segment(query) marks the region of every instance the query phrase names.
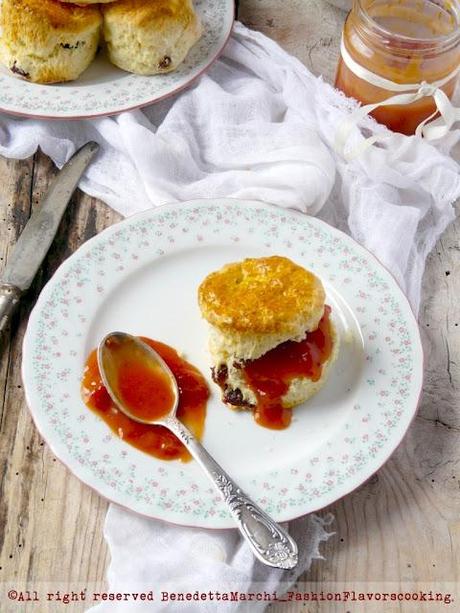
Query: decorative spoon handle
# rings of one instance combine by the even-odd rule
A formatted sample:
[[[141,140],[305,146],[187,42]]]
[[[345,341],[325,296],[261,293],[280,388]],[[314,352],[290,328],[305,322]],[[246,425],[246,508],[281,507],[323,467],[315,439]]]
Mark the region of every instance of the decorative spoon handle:
[[[284,529],[275,522],[256,504],[248,497],[219,465],[185,426],[176,417],[169,417],[160,423],[168,428],[181,440],[209,477],[222,496],[237,524],[238,528],[249,544],[256,557],[266,565],[283,569],[293,569],[298,563],[298,551],[296,543]]]

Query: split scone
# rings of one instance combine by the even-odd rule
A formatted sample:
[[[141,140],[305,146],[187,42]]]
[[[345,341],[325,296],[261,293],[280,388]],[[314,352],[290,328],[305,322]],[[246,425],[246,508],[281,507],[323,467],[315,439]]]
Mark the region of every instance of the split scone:
[[[147,75],[171,72],[184,60],[191,47],[198,41],[202,33],[201,23],[194,9],[192,0],[119,0],[102,6],[104,21],[104,34],[110,60],[121,69],[138,74]]]
[[[291,408],[302,403],[318,391],[325,383],[328,371],[338,353],[338,337],[330,316],[331,310],[325,303],[325,294],[321,279],[285,257],[273,256],[246,260],[228,265],[206,277],[199,287],[198,298],[200,309],[210,328],[209,346],[213,362],[212,371],[213,380],[222,388],[222,401],[233,407],[253,410],[256,421],[264,426],[278,429],[287,427],[291,420]]]
[[[98,7],[83,7],[62,3],[58,0],[1,0],[0,5],[0,61],[17,76],[30,81],[40,83],[52,83],[76,80],[95,58],[100,38],[102,17]]]

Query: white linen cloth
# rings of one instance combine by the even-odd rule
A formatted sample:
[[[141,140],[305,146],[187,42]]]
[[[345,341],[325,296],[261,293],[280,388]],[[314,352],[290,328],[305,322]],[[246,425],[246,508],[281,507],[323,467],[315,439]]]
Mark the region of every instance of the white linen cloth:
[[[361,158],[347,164],[332,150],[337,127],[356,107],[356,103],[335,91],[267,38],[238,24],[220,60],[192,87],[176,97],[140,111],[129,112],[113,118],[71,122],[52,122],[16,119],[0,114],[0,155],[26,159],[40,146],[60,167],[78,146],[91,139],[100,142],[102,150],[81,181],[81,188],[126,215],[170,201],[222,196],[258,199],[317,215],[355,237],[392,271],[417,311],[426,256],[454,215],[452,204],[460,195],[460,167],[446,154],[459,141],[459,132],[453,132],[435,147],[417,138],[390,134],[383,145],[369,149]],[[326,530],[330,517],[320,518],[314,515],[290,523],[290,529],[300,545],[301,560],[296,571],[282,572],[261,567],[235,531],[210,531],[179,527],[139,517],[112,505],[107,515],[105,533],[112,555],[108,576],[110,591],[126,592],[130,589],[188,591],[216,589],[223,591],[282,591],[288,588],[319,554],[318,545],[329,537]],[[94,609],[98,612],[137,611],[180,610],[180,604],[156,602],[148,603],[105,602]],[[185,602],[186,611],[216,611],[219,605],[215,602]],[[367,117],[360,123],[367,135],[386,130]],[[233,604],[233,611],[259,611],[266,603]],[[357,128],[350,138],[357,143],[364,138]]]

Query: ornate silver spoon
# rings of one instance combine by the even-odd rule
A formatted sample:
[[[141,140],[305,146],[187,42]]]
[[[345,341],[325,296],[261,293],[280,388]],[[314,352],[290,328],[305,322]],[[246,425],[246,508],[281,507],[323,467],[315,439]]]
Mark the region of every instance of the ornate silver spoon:
[[[172,372],[157,352],[138,338],[121,332],[114,332],[107,335],[101,342],[98,348],[98,363],[103,383],[116,406],[131,419],[144,424],[161,425],[172,431],[187,448],[219,491],[236,522],[237,527],[249,544],[256,557],[266,565],[283,569],[290,569],[295,567],[298,561],[298,552],[297,545],[287,532],[275,522],[256,504],[248,497],[219,465],[185,426],[177,419],[176,414],[179,398],[179,392],[176,380]],[[160,371],[168,377],[173,395],[172,407],[165,407],[165,412],[161,417],[154,420],[146,420],[133,413],[133,409],[122,399],[118,384],[118,374],[123,360],[119,359],[120,351],[134,351],[137,359],[141,358],[144,364],[154,371]]]

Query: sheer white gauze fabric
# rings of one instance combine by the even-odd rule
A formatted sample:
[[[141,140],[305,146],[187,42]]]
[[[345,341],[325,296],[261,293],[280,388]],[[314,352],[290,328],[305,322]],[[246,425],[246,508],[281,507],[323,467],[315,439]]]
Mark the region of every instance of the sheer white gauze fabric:
[[[60,167],[83,142],[97,140],[102,150],[80,184],[85,193],[98,197],[125,216],[166,202],[205,197],[227,196],[263,200],[317,215],[348,233],[374,253],[392,271],[417,311],[426,256],[454,215],[452,204],[460,195],[460,168],[448,155],[460,138],[457,130],[434,144],[390,133],[367,117],[350,133],[350,146],[358,146],[363,139],[378,132],[387,137],[352,162],[346,162],[333,149],[337,125],[357,109],[356,103],[334,90],[266,37],[237,24],[222,57],[193,87],[152,107],[106,119],[54,122],[16,119],[0,114],[0,155],[26,159],[40,146]],[[110,547],[109,587],[112,591],[149,590],[195,591],[200,589],[254,591],[286,590],[319,554],[319,544],[328,538],[327,527],[331,517],[310,516],[289,523],[291,531],[300,544],[301,560],[296,571],[284,572],[260,567],[235,531],[210,531],[174,526],[136,516],[111,505],[104,530]],[[103,602],[95,609],[98,613],[120,611],[180,610],[179,602]],[[216,611],[216,602],[185,603],[186,611]],[[227,610],[254,611],[264,608],[266,603],[235,603]]]

